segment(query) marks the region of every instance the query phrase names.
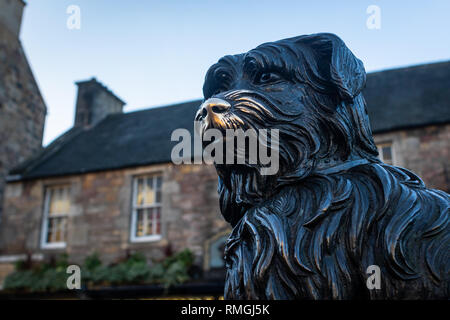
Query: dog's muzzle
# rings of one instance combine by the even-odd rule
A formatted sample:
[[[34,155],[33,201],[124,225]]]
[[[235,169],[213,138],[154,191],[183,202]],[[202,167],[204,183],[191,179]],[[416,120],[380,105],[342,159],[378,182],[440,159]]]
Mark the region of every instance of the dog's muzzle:
[[[223,115],[231,108],[231,104],[225,100],[218,98],[210,98],[205,101],[200,107],[196,115],[195,120],[202,122],[202,126],[204,129],[213,128],[223,128]]]

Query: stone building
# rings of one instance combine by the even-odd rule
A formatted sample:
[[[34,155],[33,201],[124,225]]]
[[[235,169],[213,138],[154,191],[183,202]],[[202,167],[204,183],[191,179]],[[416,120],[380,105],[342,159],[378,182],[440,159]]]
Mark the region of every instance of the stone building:
[[[379,147],[380,157],[386,162],[412,170],[422,178],[428,187],[440,189],[450,193],[450,61],[446,62],[427,64],[372,73],[368,74],[364,95],[368,105],[368,110],[375,141]]]
[[[193,122],[200,100],[128,113],[122,113],[124,102],[95,79],[77,83],[78,89],[74,126],[42,151],[10,171],[5,193],[3,222],[0,226],[0,263],[7,267],[27,254],[39,261],[64,252],[69,254],[71,261],[81,263],[87,255],[97,251],[106,263],[116,261],[131,252],[140,252],[154,259],[162,258],[169,246],[174,252],[188,247],[195,255],[195,263],[207,272],[224,268],[220,253],[229,228],[220,215],[218,206],[217,177],[213,166],[190,164],[176,165],[171,162],[171,151],[176,142],[170,140],[174,129],[184,128],[193,133]],[[374,135],[384,161],[409,168],[422,176],[428,186],[449,191],[450,113],[450,62],[445,62],[385,71],[369,74],[365,94]]]
[[[22,14],[25,3],[20,0],[0,0],[0,224],[2,219],[3,212],[2,207],[6,177],[11,169],[40,151],[42,144],[43,131],[46,112],[46,107],[29,65],[19,38]],[[5,271],[0,264],[0,276]]]

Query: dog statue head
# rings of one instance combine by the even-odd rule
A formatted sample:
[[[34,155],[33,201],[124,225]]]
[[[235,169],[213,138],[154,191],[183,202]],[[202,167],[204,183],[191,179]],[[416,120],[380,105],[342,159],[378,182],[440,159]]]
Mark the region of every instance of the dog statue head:
[[[362,162],[376,162],[378,153],[373,140],[365,105],[361,92],[365,85],[366,75],[362,62],[355,57],[340,38],[333,34],[323,33],[290,38],[263,44],[246,53],[222,57],[207,73],[203,89],[205,100],[195,118],[202,122],[202,131],[212,128],[221,130],[232,129],[279,129],[279,170],[275,175],[261,176],[254,166],[244,165],[215,165],[219,175],[219,188],[221,208],[224,218],[234,226],[245,210],[269,197],[282,186],[298,181],[318,172],[324,173]]]

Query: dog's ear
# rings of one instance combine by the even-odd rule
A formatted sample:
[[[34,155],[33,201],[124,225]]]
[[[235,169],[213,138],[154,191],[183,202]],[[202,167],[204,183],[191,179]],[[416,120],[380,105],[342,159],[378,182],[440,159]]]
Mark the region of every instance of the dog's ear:
[[[336,35],[328,33],[320,33],[297,38],[299,42],[310,47],[313,51],[317,60],[316,62],[321,74],[321,78],[326,80],[337,92],[342,100],[352,100],[364,89],[366,78],[366,73],[362,62],[354,56],[352,52],[347,47],[343,41]]]

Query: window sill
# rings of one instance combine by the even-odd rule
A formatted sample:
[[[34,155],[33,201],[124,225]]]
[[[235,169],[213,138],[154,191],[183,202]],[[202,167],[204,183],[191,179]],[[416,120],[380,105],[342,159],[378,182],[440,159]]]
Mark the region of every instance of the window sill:
[[[153,236],[138,237],[132,238],[131,241],[133,243],[139,243],[152,242],[156,242],[161,240],[162,238],[162,236],[160,235],[151,235]]]
[[[42,244],[41,247],[43,249],[62,249],[66,248],[66,243],[60,242],[62,243],[50,243]]]

